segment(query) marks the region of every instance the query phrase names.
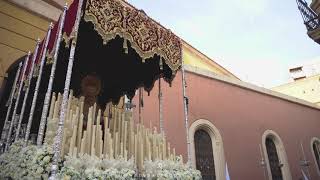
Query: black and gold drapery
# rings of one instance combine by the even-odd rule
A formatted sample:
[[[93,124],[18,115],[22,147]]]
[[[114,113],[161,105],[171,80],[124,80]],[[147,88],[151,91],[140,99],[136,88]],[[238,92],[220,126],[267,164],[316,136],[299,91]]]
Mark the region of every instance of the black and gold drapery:
[[[113,39],[118,35],[131,43],[131,47],[136,51],[143,60],[153,57],[156,54],[163,58],[166,63],[174,73],[178,70],[181,64],[181,40],[170,31],[154,21],[150,18],[142,11],[134,8],[121,0],[87,0],[84,17],[85,21],[94,23],[94,28],[102,38],[104,43],[106,43]],[[126,46],[126,40],[123,45]]]

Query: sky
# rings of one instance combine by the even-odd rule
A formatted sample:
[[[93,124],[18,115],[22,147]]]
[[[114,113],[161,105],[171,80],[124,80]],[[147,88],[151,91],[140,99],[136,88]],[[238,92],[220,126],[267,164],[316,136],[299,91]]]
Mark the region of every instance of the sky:
[[[320,45],[317,44],[307,36],[305,27],[303,21],[296,4],[296,0],[201,0],[197,1],[191,0],[127,0],[138,9],[143,9],[147,15],[151,17],[183,39],[194,47],[237,76],[242,80],[260,86],[268,88],[273,87],[291,81],[288,69],[293,66],[318,59],[320,60]]]

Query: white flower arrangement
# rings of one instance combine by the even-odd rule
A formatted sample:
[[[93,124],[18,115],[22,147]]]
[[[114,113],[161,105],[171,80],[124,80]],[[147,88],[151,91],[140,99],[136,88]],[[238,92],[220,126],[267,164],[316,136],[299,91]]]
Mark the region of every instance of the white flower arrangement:
[[[0,179],[4,178],[19,179],[48,179],[48,175],[50,171],[53,154],[51,148],[44,144],[40,149],[33,145],[30,145],[26,147],[23,147],[23,141],[18,141],[11,145],[10,150],[0,156]]]
[[[65,160],[59,174],[60,179],[67,180],[114,180],[120,179],[123,180],[131,180],[137,177],[138,173],[133,159],[126,160],[122,158],[118,159],[108,158],[100,158],[85,154],[78,157],[74,156],[66,156]],[[53,154],[51,147],[45,144],[41,148],[31,145],[23,147],[23,141],[18,141],[11,146],[9,150],[0,156],[0,179],[18,179],[16,180],[25,179],[47,179],[50,171]],[[200,171],[196,170],[185,164],[183,164],[181,160],[178,159],[174,161],[170,160],[144,161],[144,171],[142,175],[144,179],[151,180],[157,179],[158,180],[201,180],[201,175]],[[60,161],[60,166],[62,165]]]
[[[176,161],[168,160],[147,161],[145,161],[144,165],[144,169],[145,171],[143,176],[147,179],[150,180],[156,179],[157,180],[200,180],[202,179],[200,171],[194,169],[186,164],[183,164],[181,160],[177,159]]]
[[[106,158],[102,159],[95,156],[92,156],[85,154],[79,157],[71,156],[67,156],[63,166],[59,174],[60,178],[66,180],[84,179],[89,180],[96,180],[100,179],[117,180],[115,179],[129,180],[134,179],[136,172],[136,168],[133,159],[128,160],[122,159],[112,159]]]

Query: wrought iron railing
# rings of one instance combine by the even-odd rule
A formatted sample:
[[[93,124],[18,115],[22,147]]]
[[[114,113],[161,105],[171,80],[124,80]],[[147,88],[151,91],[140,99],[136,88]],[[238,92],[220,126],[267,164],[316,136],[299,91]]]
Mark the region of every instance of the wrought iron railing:
[[[298,8],[302,16],[304,23],[305,24],[308,31],[310,31],[314,30],[318,28],[320,28],[320,19],[319,15],[318,15],[310,8],[305,0],[296,0],[297,2]]]

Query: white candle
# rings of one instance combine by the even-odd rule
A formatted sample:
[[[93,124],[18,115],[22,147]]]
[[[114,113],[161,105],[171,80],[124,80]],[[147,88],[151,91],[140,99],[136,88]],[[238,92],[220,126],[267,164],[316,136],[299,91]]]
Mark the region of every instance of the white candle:
[[[107,151],[107,144],[108,140],[107,142],[107,136],[109,129],[108,130],[108,125],[106,124],[107,118],[108,117],[105,117],[105,121],[104,126],[105,124],[104,131],[104,138],[103,149],[103,153],[106,157]]]
[[[100,141],[99,152],[99,156],[101,159],[103,154],[102,153],[103,142],[101,138]]]
[[[53,114],[55,107],[55,103],[56,99],[55,95],[56,96],[54,92],[53,93],[50,106],[49,114],[49,118],[52,119],[53,118]]]
[[[140,157],[139,162],[141,164],[139,164],[141,171],[143,167],[144,154],[143,151],[143,140],[141,135],[139,136],[140,142],[140,149],[139,147],[140,155],[139,159]]]
[[[124,151],[123,146],[123,142],[120,142],[120,157],[124,157]]]
[[[73,126],[73,132],[70,142],[70,146],[69,153],[72,155],[74,148],[76,140],[76,138],[77,126]]]
[[[96,122],[96,107],[97,107],[96,103],[94,103],[92,115],[93,123],[94,125]]]
[[[137,145],[138,145],[137,139],[138,141],[137,134],[135,134],[134,137],[134,155],[135,163],[137,163],[138,153],[137,147],[138,149]]]
[[[115,156],[114,157],[113,144],[113,139],[111,137],[111,133],[108,133],[108,139],[109,143],[108,141],[109,151],[108,152],[109,158],[113,159]]]
[[[119,139],[119,135],[117,131],[115,134],[114,141],[114,151],[115,157],[117,160],[119,153],[118,154],[119,149],[118,151],[119,144],[118,146],[119,141],[118,143]]]
[[[91,154],[91,146],[92,130],[92,109],[90,106],[88,115],[87,128],[87,140],[88,142],[87,141],[88,149],[88,153]]]
[[[85,139],[85,135],[83,139],[82,137],[81,143],[80,154],[84,155],[83,154],[85,153],[85,141],[86,143]]]
[[[83,124],[83,114],[80,114],[79,126],[77,127],[79,127],[78,129],[77,142],[77,146],[79,150],[81,144],[82,138]]]
[[[82,146],[83,144],[83,151],[84,149],[83,153],[84,155],[84,153],[89,154],[89,152],[88,144],[87,144],[88,142],[87,138],[88,140],[87,135],[87,131],[86,130],[82,133],[84,134],[83,137],[81,144]]]
[[[127,150],[127,127],[128,125],[126,120],[124,123],[124,135],[123,142],[124,150]]]
[[[96,129],[94,124],[92,130],[92,134],[91,139],[92,137],[91,142],[91,156],[96,155],[95,150],[95,133]]]

